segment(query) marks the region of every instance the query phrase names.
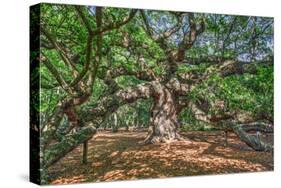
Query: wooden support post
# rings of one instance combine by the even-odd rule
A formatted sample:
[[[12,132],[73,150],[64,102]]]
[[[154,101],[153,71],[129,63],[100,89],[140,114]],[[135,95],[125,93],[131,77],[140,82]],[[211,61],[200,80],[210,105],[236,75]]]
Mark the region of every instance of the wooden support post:
[[[228,145],[228,139],[227,141],[228,137],[228,131],[224,131],[224,142],[225,140],[224,146],[227,147]]]
[[[83,144],[83,157],[82,162],[83,164],[87,164],[88,160],[87,161],[88,151],[88,141],[85,141]]]

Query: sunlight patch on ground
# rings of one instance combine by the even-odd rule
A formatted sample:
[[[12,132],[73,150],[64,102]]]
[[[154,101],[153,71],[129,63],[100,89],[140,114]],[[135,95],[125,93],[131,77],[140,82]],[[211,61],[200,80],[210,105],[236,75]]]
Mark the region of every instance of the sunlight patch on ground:
[[[139,143],[146,137],[146,132],[124,132],[112,133],[108,131],[102,131],[89,141],[89,155],[88,159],[89,163],[85,165],[81,164],[82,146],[74,150],[52,167],[50,168],[49,173],[52,179],[52,184],[59,184],[102,181],[125,180],[147,178],[159,178],[180,176],[199,175],[228,173],[249,172],[273,170],[273,159],[271,153],[259,152],[253,151],[235,137],[235,135],[230,135],[228,147],[223,146],[222,135],[217,133],[195,132],[184,134],[188,141],[179,141],[166,144],[144,145]]]

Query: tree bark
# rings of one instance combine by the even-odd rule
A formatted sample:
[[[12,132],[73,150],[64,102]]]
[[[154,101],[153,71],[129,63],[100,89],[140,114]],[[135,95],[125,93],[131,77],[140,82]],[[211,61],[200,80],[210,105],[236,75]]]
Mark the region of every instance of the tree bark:
[[[256,151],[272,152],[273,150],[273,145],[266,143],[260,139],[259,133],[257,131],[257,136],[254,136],[246,133],[248,124],[242,125],[244,124],[239,124],[241,125],[237,125],[233,126],[233,130],[236,135],[244,142],[250,147],[254,149]],[[257,126],[255,130],[259,130],[263,131],[265,129],[260,129]],[[251,129],[252,131],[252,126]]]
[[[50,166],[55,163],[63,157],[68,153],[74,149],[80,144],[87,141],[88,140],[96,133],[96,129],[94,126],[90,125],[88,126],[82,127],[80,130],[71,134],[66,135],[61,141],[50,146],[44,153],[42,162],[41,166],[43,169],[47,169]]]
[[[162,85],[162,84],[157,82],[153,84],[153,96],[154,102],[151,111],[150,123],[149,132],[145,140],[145,143],[154,143],[165,142],[163,143],[169,142],[180,139],[180,137],[178,133],[178,124],[176,102],[172,92],[164,85]]]

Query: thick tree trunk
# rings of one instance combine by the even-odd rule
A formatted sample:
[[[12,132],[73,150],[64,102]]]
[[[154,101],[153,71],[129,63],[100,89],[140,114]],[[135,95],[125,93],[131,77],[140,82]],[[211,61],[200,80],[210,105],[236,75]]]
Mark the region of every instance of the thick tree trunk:
[[[105,117],[109,111],[113,113],[121,106],[128,103],[132,103],[139,99],[153,98],[154,102],[151,111],[149,130],[148,134],[144,142],[146,143],[169,142],[181,139],[180,135],[178,133],[178,122],[177,115],[179,111],[178,107],[178,102],[175,98],[177,90],[181,90],[173,88],[173,83],[168,83],[165,85],[156,80],[148,83],[141,84],[135,87],[131,87],[124,90],[117,91],[113,95],[104,97],[105,98],[101,99],[99,105],[90,112],[84,118],[85,121],[91,121],[95,117]],[[175,82],[176,87],[181,87],[181,85],[177,85]]]
[[[153,94],[154,102],[151,111],[150,123],[149,132],[147,138],[145,139],[145,143],[171,142],[172,141],[180,139],[180,137],[177,131],[178,131],[178,125],[176,105],[173,94],[165,86],[159,83],[156,84],[152,86],[154,91]]]

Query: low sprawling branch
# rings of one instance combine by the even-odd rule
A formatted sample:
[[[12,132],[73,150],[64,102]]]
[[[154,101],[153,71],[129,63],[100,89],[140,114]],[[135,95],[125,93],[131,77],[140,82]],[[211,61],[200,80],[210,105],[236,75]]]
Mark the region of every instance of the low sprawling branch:
[[[95,126],[89,125],[84,127],[83,127],[79,130],[78,131],[71,134],[69,134],[63,137],[63,139],[59,142],[52,145],[46,150],[43,156],[41,169],[42,168],[46,169],[47,168],[56,162],[63,157],[68,153],[77,147],[77,145],[81,144],[86,141],[90,139],[96,133],[96,129]]]
[[[55,67],[48,61],[43,62],[53,75],[62,88],[67,91],[71,89],[75,90],[75,95],[71,94],[70,96],[63,99],[58,103],[54,113],[47,123],[42,127],[41,131],[40,146],[41,150],[45,154],[40,158],[42,168],[47,168],[64,156],[80,144],[84,143],[96,133],[96,127],[92,125],[84,126],[85,122],[79,117],[74,107],[81,104],[88,100],[92,93],[94,83],[102,56],[102,33],[118,28],[129,22],[133,18],[137,11],[133,9],[128,17],[121,22],[115,23],[102,27],[102,7],[96,7],[96,14],[95,12],[97,29],[93,31],[89,22],[84,15],[80,7],[74,7],[88,31],[88,36],[85,55],[86,55],[86,61],[84,64],[83,70],[79,73],[66,51],[60,44],[56,42],[55,37],[50,33],[41,25],[41,31],[48,40],[53,48],[58,52],[62,60],[70,67],[74,77],[73,81],[69,84],[64,80]],[[55,139],[56,133],[64,114],[66,115],[73,125],[71,128],[77,127],[78,131],[70,133],[70,130],[58,140]],[[130,89],[127,90],[128,94],[123,92],[118,92],[115,96],[127,101],[131,100],[135,97],[139,97],[137,93],[141,93],[145,96],[146,89],[141,86],[132,92]],[[96,38],[96,55],[94,63],[90,67],[92,60],[92,43],[94,35]],[[90,71],[88,79],[84,80],[85,75]],[[84,82],[76,87],[82,80]],[[82,127],[78,125],[83,121]],[[102,103],[107,104],[106,99]],[[114,103],[113,99],[110,104]],[[85,85],[86,89],[82,89]],[[53,141],[57,143],[52,144]]]
[[[146,84],[141,84],[135,87],[130,87],[124,90],[120,90],[109,96],[106,96],[100,100],[98,104],[92,109],[90,113],[85,114],[85,117],[83,117],[85,121],[90,121],[98,117],[105,116],[109,113],[113,113],[114,112],[121,106],[128,103],[132,103],[139,99],[143,99],[148,98],[152,95],[152,92],[151,83],[144,83]]]
[[[262,151],[269,152],[273,151],[273,147],[271,144],[267,143],[264,142],[260,137],[259,132],[273,133],[273,128],[271,124],[267,124],[256,122],[255,122],[248,124],[236,124],[230,121],[225,121],[225,123],[229,126],[231,126],[235,134],[244,142],[250,147],[257,151]],[[251,135],[246,132],[248,131],[256,131],[257,133],[257,135]]]
[[[240,123],[235,119],[235,115],[230,113],[228,113],[217,115],[210,115],[205,112],[199,107],[195,103],[189,102],[188,104],[189,108],[193,113],[195,118],[202,121],[212,124],[216,126],[219,126],[227,131],[231,130],[244,142],[250,147],[257,151],[272,151],[274,147],[270,144],[263,141],[258,137],[249,134],[246,132],[255,131],[255,132],[272,133],[273,131],[273,125],[271,124],[266,123],[262,122]]]

